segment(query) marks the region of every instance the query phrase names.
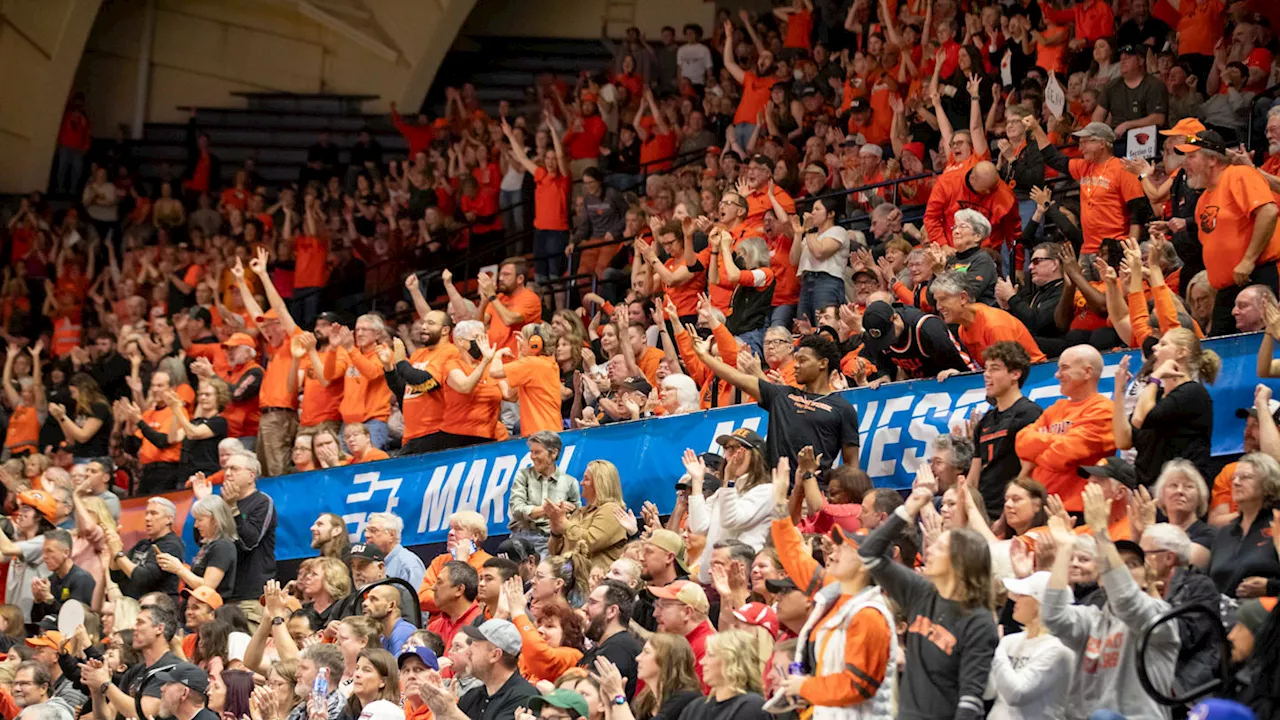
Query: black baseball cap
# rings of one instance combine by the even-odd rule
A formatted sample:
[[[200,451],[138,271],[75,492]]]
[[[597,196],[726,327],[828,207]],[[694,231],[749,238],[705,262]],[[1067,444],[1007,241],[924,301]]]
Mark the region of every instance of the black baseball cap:
[[[620,382],[619,387],[625,390],[641,393],[647,395],[652,392],[653,388],[646,378],[642,376],[632,376]]]
[[[1175,150],[1180,154],[1189,154],[1202,149],[1207,149],[1224,155],[1227,150],[1227,144],[1223,137],[1217,132],[1212,130],[1205,130],[1187,138],[1185,143],[1175,146]]]
[[[340,325],[345,324],[342,317],[339,313],[331,311],[325,311],[317,315],[317,320],[323,320],[331,323]]]
[[[191,319],[200,320],[207,326],[212,325],[212,316],[210,311],[206,308],[199,306],[194,306],[188,309],[187,314]]]
[[[1130,462],[1118,456],[1104,458],[1096,465],[1079,467],[1077,473],[1081,478],[1104,477],[1120,481],[1126,488],[1133,490],[1137,488],[1138,484],[1134,467]]]
[[[156,674],[156,678],[161,685],[175,683],[183,685],[194,691],[203,695],[207,694],[209,683],[209,679],[206,672],[194,664],[182,662],[174,665],[167,670],[161,671]]]
[[[852,112],[869,111],[871,108],[867,100],[860,98],[854,98],[850,103],[849,110]]]
[[[522,562],[532,555],[537,554],[537,550],[528,539],[516,537],[509,537],[501,543],[494,554],[496,557],[505,558],[518,564]]]
[[[1134,44],[1127,44],[1120,47],[1118,51],[1118,55],[1133,55],[1141,57],[1145,57],[1146,53],[1145,46],[1142,46]]]
[[[360,559],[378,562],[385,561],[385,555],[376,546],[366,543],[358,543],[351,546],[350,555],[351,559]]]
[[[798,586],[788,577],[777,579],[765,579],[766,588],[770,593],[778,594],[795,591],[799,590]]]
[[[864,343],[870,351],[880,351],[888,347],[897,338],[894,330],[893,319],[896,313],[892,306],[883,301],[876,301],[867,305],[862,318]]]
[[[1117,552],[1122,553],[1130,553],[1136,555],[1140,562],[1145,563],[1145,552],[1138,543],[1132,540],[1118,540],[1114,542]]]
[[[749,428],[743,427],[735,430],[731,433],[719,436],[716,439],[717,444],[724,446],[727,442],[734,441],[754,450],[763,451],[765,448],[765,439],[755,431]]]

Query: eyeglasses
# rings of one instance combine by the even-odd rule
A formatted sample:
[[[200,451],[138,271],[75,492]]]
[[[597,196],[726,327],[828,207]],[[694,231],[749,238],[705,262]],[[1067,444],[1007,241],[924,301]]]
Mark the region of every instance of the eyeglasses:
[[[789,345],[793,343],[790,339],[778,338],[772,339],[766,339],[764,342],[765,345]]]
[[[1055,261],[1055,258],[1045,257],[1041,257],[1037,258],[1032,258],[1029,262],[1030,265],[1033,266],[1043,262],[1048,262]]]

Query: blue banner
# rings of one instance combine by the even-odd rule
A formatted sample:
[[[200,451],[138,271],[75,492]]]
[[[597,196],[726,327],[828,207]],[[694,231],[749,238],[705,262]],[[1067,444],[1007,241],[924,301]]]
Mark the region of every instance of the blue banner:
[[[273,497],[280,512],[276,557],[286,560],[312,556],[309,527],[321,512],[334,512],[344,517],[353,538],[361,538],[368,513],[392,510],[405,520],[403,544],[407,546],[444,542],[450,515],[459,510],[476,510],[488,519],[491,535],[507,533],[507,494],[516,470],[530,464],[525,441],[516,440],[318,472],[262,479],[258,487]],[[755,405],[743,405],[692,414],[564,432],[560,468],[578,479],[589,461],[605,458],[618,466],[628,506],[638,509],[645,500],[653,501],[664,514],[674,506],[676,480],[684,473],[680,458],[686,447],[698,452],[718,450],[713,439],[743,426],[765,432],[768,414]],[[857,408],[860,422],[860,463],[878,487],[909,488],[919,463],[927,460],[931,440],[986,405],[981,374],[969,374],[940,383],[927,379],[845,391],[844,396]],[[1251,406],[1256,382],[1256,359],[1261,337],[1260,333],[1206,341],[1203,346],[1222,356],[1222,372],[1210,389],[1214,402],[1214,455],[1241,452],[1244,421],[1235,417],[1236,408]],[[1033,367],[1023,393],[1046,408],[1061,397],[1055,376],[1056,362]],[[1100,392],[1112,393],[1114,371],[1123,353],[1108,354]],[[1136,371],[1142,360],[1135,350],[1130,367]]]

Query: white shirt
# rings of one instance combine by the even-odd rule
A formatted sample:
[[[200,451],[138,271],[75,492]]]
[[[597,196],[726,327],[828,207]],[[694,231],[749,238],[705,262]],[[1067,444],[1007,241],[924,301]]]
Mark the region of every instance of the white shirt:
[[[988,684],[994,689],[996,701],[986,720],[1063,720],[1067,691],[1071,683],[1073,668],[1078,662],[1073,652],[1054,636],[1046,631],[1031,639],[1025,632],[1006,636],[1001,639],[992,660]]]
[[[850,253],[850,240],[848,231],[840,225],[833,225],[830,229],[820,234],[818,239],[829,238],[837,240],[840,245],[835,253],[823,260],[816,259],[811,253],[807,242],[802,245],[800,261],[798,265],[798,273],[810,272],[825,273],[840,279],[844,279],[844,269],[848,264]]]
[[[727,484],[723,484],[710,496],[705,498],[700,494],[690,494],[688,524],[690,532],[706,535],[705,547],[699,561],[699,581],[705,585],[711,582],[710,570],[712,553],[716,542],[727,539],[739,540],[751,546],[758,551],[762,549],[770,533],[773,488],[771,482],[766,481],[744,493]]]
[[[685,43],[677,51],[677,61],[681,76],[688,79],[696,85],[703,85],[706,81],[707,73],[713,66],[712,54],[709,48],[703,43]]]

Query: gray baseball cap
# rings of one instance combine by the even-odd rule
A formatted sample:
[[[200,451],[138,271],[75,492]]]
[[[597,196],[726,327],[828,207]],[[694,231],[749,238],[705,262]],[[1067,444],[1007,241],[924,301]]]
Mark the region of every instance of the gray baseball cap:
[[[1101,122],[1090,122],[1084,128],[1072,134],[1078,138],[1094,138],[1104,140],[1108,142],[1114,142],[1116,137],[1114,130],[1108,124]]]
[[[491,643],[509,655],[518,655],[522,648],[522,640],[518,630],[510,621],[499,619],[492,619],[485,622],[478,627],[469,624],[463,628],[464,633],[472,639]]]

